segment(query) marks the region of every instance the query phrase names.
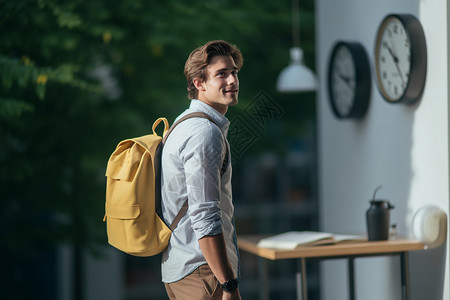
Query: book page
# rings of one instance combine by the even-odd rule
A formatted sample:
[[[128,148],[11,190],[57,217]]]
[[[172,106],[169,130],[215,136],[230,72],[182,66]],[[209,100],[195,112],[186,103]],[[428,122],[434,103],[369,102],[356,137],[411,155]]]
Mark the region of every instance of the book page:
[[[367,241],[367,237],[364,235],[343,234],[334,234],[334,238],[336,243],[347,243]]]
[[[308,246],[320,244],[333,243],[334,241],[333,234],[323,232],[305,231],[292,231],[276,235],[263,239],[258,242],[258,247],[266,248],[285,249],[293,249],[299,246]]]

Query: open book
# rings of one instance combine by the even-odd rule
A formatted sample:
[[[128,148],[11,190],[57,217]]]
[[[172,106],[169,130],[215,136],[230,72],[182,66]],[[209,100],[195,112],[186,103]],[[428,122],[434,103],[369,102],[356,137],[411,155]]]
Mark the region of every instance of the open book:
[[[300,246],[311,246],[328,244],[345,243],[363,241],[367,240],[366,236],[358,235],[348,235],[328,233],[324,232],[308,231],[292,231],[280,234],[261,239],[258,243],[258,247],[266,248],[285,249],[293,249]]]

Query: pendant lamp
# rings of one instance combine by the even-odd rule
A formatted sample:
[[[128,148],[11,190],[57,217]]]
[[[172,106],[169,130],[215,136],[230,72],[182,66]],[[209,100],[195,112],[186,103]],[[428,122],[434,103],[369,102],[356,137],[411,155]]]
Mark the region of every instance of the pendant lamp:
[[[277,81],[277,90],[280,92],[288,93],[312,91],[316,90],[317,86],[317,81],[313,72],[303,64],[303,52],[300,47],[299,34],[299,7],[298,0],[292,0],[292,20],[293,40],[294,46],[290,50],[290,63],[286,68],[281,71]]]

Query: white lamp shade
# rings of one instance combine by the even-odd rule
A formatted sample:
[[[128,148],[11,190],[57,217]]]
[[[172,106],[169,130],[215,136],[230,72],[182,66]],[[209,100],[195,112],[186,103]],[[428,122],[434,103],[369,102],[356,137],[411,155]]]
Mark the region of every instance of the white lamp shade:
[[[291,62],[289,66],[282,70],[278,78],[277,85],[277,90],[280,92],[295,92],[312,91],[316,90],[317,86],[317,81],[313,72],[305,66],[303,65],[302,60],[303,53],[301,49],[296,47],[290,49],[291,58]]]

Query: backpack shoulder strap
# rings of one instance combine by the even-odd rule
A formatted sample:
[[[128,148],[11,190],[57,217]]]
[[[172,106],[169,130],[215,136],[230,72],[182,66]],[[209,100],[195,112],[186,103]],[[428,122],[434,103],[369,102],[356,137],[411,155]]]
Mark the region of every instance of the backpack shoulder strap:
[[[195,113],[190,113],[184,116],[175,122],[166,133],[165,131],[162,143],[166,143],[165,142],[170,134],[175,128],[177,125],[186,120],[192,118],[198,117],[207,119],[213,123],[217,126],[219,125],[210,117],[210,116],[205,113],[199,112],[193,112]]]
[[[219,126],[210,116],[205,113],[199,112],[193,112],[195,113],[190,113],[184,116],[175,122],[165,134],[162,141],[163,146],[168,137],[175,127],[182,122],[188,119],[198,117],[207,119],[219,127]],[[186,199],[182,207],[174,219],[171,225],[169,226],[172,231],[175,229],[181,219],[186,213],[188,209],[188,199]],[[222,167],[221,172],[221,176],[225,173],[228,162],[229,151],[226,145],[226,153],[224,161]],[[224,137],[225,140],[225,136]]]

